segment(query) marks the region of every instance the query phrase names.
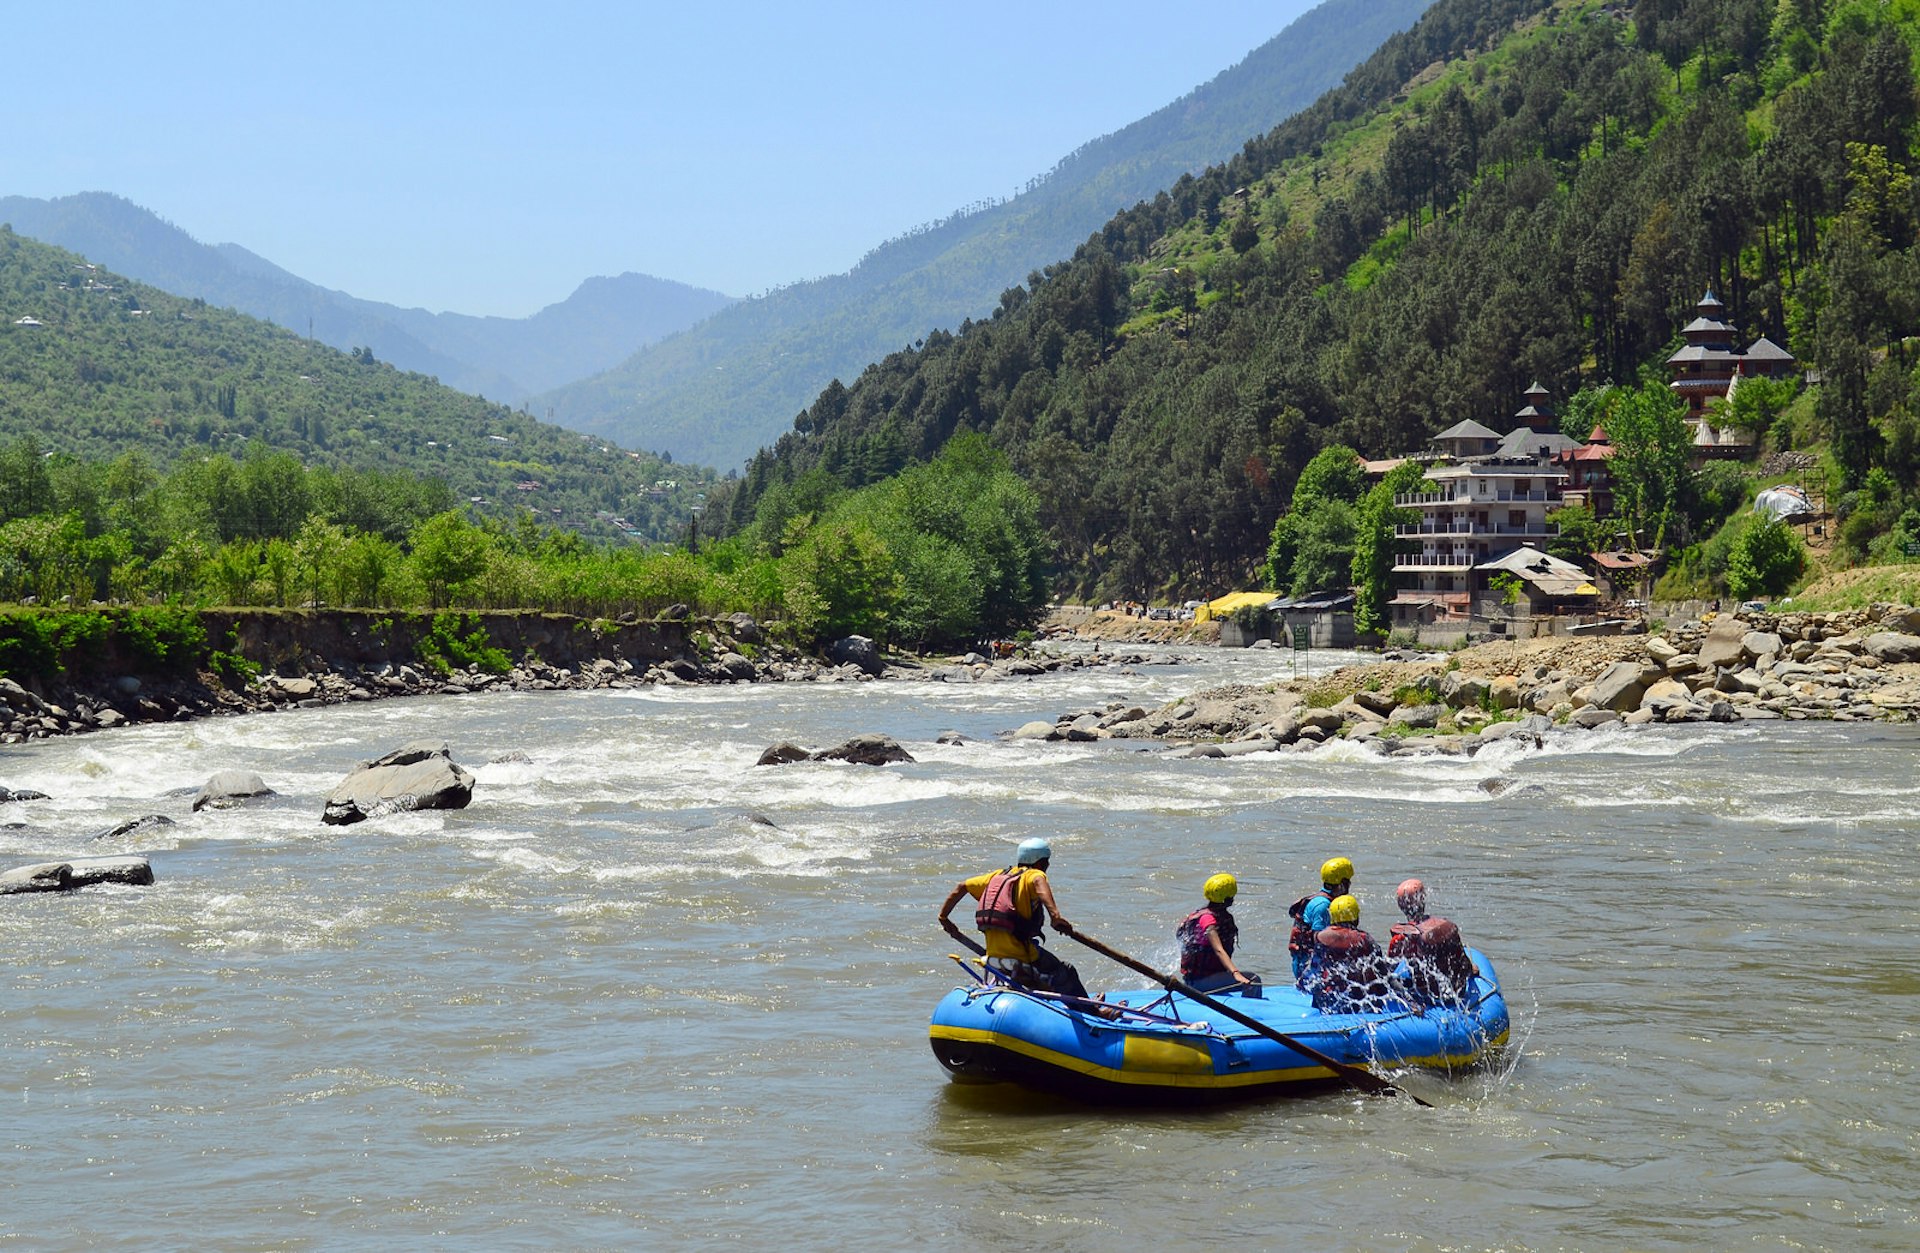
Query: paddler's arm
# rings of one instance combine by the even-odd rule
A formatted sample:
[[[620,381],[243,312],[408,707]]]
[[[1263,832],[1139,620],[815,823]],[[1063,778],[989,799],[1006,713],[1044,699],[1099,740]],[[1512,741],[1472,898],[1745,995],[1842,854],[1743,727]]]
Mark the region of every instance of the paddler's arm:
[[[1047,879],[1043,873],[1037,882],[1035,892],[1037,903],[1044,907],[1051,920],[1051,924],[1057,932],[1071,936],[1073,932],[1072,925],[1061,915]]]
[[[1245,983],[1250,982],[1249,978],[1238,969],[1222,943],[1217,926],[1209,926],[1204,934],[1209,945],[1223,966],[1238,982]]]
[[[950,912],[961,899],[968,895],[966,884],[963,880],[952,891],[942,904],[939,913],[940,924],[950,934],[958,938],[965,938],[959,928],[949,917]]]

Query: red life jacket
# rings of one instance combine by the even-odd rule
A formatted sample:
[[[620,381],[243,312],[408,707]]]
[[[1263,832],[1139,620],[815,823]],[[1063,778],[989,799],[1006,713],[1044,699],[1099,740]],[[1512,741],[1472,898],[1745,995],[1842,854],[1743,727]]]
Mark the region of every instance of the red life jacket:
[[[1477,971],[1455,924],[1442,917],[1423,917],[1393,926],[1388,957],[1407,961],[1413,991],[1418,998],[1427,1002],[1454,1000],[1464,994]]]
[[[1390,929],[1387,954],[1390,959],[1398,959],[1410,956],[1419,946],[1419,926],[1417,922],[1409,921],[1395,924]]]
[[[1315,1006],[1329,1012],[1339,1013],[1372,1011],[1384,1008],[1390,995],[1387,979],[1388,968],[1384,957],[1370,935],[1356,926],[1335,924],[1315,934],[1312,961],[1312,993]]]
[[[998,930],[1010,933],[1023,942],[1032,943],[1042,934],[1038,908],[1030,915],[1020,913],[1017,907],[1018,889],[1028,868],[1016,866],[994,873],[983,890],[975,916],[976,927],[983,931]]]
[[[1181,965],[1182,977],[1189,980],[1223,972],[1226,968],[1205,938],[1207,928],[1212,927],[1217,930],[1222,946],[1229,955],[1233,953],[1237,937],[1237,923],[1224,906],[1209,905],[1188,915],[1175,930],[1181,946]]]
[[[1291,955],[1303,957],[1313,951],[1315,932],[1306,925],[1304,917],[1306,906],[1317,896],[1326,898],[1330,903],[1337,895],[1325,886],[1318,892],[1304,896],[1292,904],[1287,912],[1295,921],[1288,940],[1288,950]]]

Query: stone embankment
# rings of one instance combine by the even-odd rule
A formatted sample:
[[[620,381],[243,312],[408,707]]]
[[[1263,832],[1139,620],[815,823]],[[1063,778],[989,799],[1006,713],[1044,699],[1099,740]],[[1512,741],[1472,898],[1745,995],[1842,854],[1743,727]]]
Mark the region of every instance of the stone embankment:
[[[1231,686],[1198,693],[1153,710],[1121,705],[1064,713],[1054,723],[1032,722],[1014,732],[1016,737],[1060,740],[1147,739],[1187,745],[1191,756],[1231,756],[1288,749],[1301,751],[1338,738],[1389,753],[1465,753],[1518,734],[1537,742],[1548,731],[1626,725],[1820,719],[1910,721],[1920,709],[1920,609],[1879,605],[1870,609],[1827,614],[1745,612],[1679,624],[1656,634],[1599,639],[1498,642],[1440,655],[1346,667],[1327,676],[1261,687]]]

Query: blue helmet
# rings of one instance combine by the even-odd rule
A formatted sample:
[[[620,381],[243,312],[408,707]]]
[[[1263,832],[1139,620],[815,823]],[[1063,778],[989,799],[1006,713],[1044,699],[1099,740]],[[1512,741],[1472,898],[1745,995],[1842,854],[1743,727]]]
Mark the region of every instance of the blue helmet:
[[[1022,866],[1032,866],[1051,857],[1051,844],[1044,838],[1035,837],[1022,841],[1018,847],[1016,864]]]

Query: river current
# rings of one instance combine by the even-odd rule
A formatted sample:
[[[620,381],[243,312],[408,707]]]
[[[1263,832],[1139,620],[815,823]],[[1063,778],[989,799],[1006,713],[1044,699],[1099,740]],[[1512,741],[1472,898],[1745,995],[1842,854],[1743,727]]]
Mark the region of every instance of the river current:
[[[0,865],[124,850],[86,839],[118,820],[159,811],[179,824],[140,836],[158,884],[0,899],[0,1243],[52,1248],[615,1248],[1062,1249],[1224,1237],[1250,1247],[1459,1249],[1910,1248],[1920,1245],[1920,1044],[1916,727],[1800,723],[1612,730],[1495,746],[1470,759],[1376,759],[1355,748],[1182,761],[1134,742],[1047,744],[995,738],[1031,718],[1285,675],[1285,653],[1187,650],[1174,665],[1088,670],[1000,684],[745,685],[426,698],[127,729],[0,750],[0,783],[52,795],[1,812]],[[1085,932],[1164,967],[1174,959],[1173,929],[1217,869],[1240,876],[1241,964],[1281,971],[1291,902],[1336,852],[1356,862],[1364,925],[1384,935],[1399,879],[1414,874],[1504,977],[1516,1024],[1502,1064],[1460,1077],[1405,1077],[1435,1108],[1339,1093],[1196,1113],[1099,1110],[949,1082],[927,1047],[927,1015],[958,976],[934,911],[956,880],[1007,863],[1014,842],[1038,832],[1054,839],[1053,883],[1064,912]],[[470,808],[323,828],[320,799],[354,763],[423,736],[444,740],[479,780]],[[919,760],[890,767],[752,764],[777,739],[820,748],[866,730],[892,734]],[[180,794],[224,767],[257,771],[282,795],[249,809],[192,815]],[[1096,990],[1141,982],[1071,942],[1054,940]]]

